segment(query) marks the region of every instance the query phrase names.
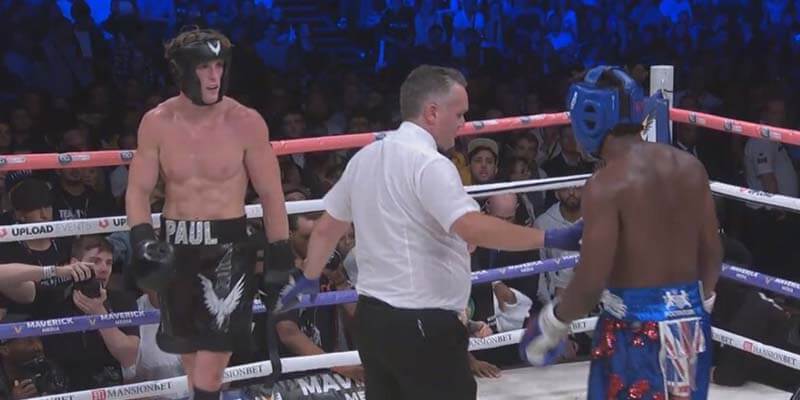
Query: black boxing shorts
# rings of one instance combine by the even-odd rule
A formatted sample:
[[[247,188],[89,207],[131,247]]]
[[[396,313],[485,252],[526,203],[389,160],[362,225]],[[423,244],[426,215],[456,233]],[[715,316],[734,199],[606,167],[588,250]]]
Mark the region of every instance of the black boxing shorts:
[[[246,217],[226,220],[196,221],[169,220],[162,217],[160,239],[174,245],[176,277],[163,291],[158,292],[160,305],[160,325],[157,336],[157,342],[160,348],[167,353],[180,354],[193,353],[201,350],[217,352],[232,352],[236,350],[246,350],[251,341],[252,305],[257,286],[254,274],[256,255],[252,246],[244,246],[248,238],[246,231]]]

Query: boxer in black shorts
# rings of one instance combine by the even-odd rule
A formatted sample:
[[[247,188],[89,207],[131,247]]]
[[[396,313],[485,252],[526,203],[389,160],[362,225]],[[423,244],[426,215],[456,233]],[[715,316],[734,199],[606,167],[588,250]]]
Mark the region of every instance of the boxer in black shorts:
[[[184,354],[204,350],[223,352],[231,352],[250,342],[250,331],[252,319],[252,304],[257,285],[254,280],[255,250],[247,244],[246,219],[241,217],[227,220],[193,221],[162,219],[160,238],[174,247],[174,277],[159,294],[161,315],[161,323],[157,338],[158,346],[166,352]]]
[[[162,304],[161,325],[157,336],[159,345],[164,351],[180,354],[195,400],[219,400],[223,375],[235,345],[249,343],[252,300],[257,287],[254,282],[255,246],[248,246],[245,222],[245,198],[249,183],[255,189],[263,207],[265,269],[259,288],[267,294],[266,305],[273,309],[279,290],[288,283],[294,259],[288,240],[288,224],[277,159],[270,144],[267,125],[259,113],[224,95],[230,76],[231,42],[217,31],[195,29],[182,32],[165,46],[166,59],[181,92],[146,113],[141,121],[138,134],[138,147],[130,168],[126,197],[126,209],[133,247],[132,270],[140,287],[159,292]],[[165,188],[161,241],[156,240],[151,218],[150,197],[160,177]],[[276,350],[270,354],[274,372],[280,365]]]

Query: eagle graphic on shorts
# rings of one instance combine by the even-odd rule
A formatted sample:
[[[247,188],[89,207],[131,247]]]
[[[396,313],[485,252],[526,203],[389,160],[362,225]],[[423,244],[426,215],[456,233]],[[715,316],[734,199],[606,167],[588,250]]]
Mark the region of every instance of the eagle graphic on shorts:
[[[230,316],[235,311],[239,304],[244,291],[244,275],[241,276],[233,288],[230,288],[232,269],[231,259],[233,251],[230,247],[226,253],[219,262],[215,270],[216,282],[198,273],[203,289],[203,294],[206,307],[209,312],[215,319],[217,330],[226,331]]]

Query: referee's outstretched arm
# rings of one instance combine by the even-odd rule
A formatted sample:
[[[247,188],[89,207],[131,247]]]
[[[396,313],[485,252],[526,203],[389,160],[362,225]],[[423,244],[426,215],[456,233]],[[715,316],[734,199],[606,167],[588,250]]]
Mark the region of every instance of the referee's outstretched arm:
[[[520,251],[540,249],[544,247],[545,237],[545,232],[539,229],[527,227],[510,223],[501,219],[477,212],[469,212],[457,219],[452,225],[451,231],[470,244],[485,248],[508,251]]]

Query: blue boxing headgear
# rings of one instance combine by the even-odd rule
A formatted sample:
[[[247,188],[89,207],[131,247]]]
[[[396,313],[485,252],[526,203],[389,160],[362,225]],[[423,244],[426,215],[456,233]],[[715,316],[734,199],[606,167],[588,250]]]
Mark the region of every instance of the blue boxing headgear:
[[[634,79],[618,67],[604,66],[598,66],[588,71],[583,81],[570,86],[567,98],[567,107],[570,113],[571,124],[577,141],[587,153],[597,157],[604,139],[617,125],[642,125],[649,113],[645,104],[646,99],[641,88]],[[612,84],[599,86],[598,82],[605,72],[605,78],[611,78]]]

